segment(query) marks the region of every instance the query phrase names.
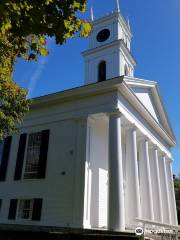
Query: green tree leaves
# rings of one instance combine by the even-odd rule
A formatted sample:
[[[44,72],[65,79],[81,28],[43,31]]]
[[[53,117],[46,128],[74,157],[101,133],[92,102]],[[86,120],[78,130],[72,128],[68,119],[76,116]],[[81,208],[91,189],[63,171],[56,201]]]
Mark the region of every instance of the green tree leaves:
[[[80,36],[84,37],[88,37],[91,31],[91,25],[88,23],[90,22],[84,21],[80,24],[82,25],[82,30],[80,34]]]
[[[24,113],[28,111],[29,109],[29,102],[26,98],[26,91],[22,89],[18,86],[12,81],[0,81],[0,110],[0,139],[2,139],[10,134],[14,131],[16,130],[16,125],[17,123],[21,123],[23,116],[24,118]]]
[[[53,37],[57,44],[63,44],[69,38],[73,38],[78,31],[81,37],[87,37],[91,31],[91,27],[90,23],[76,16],[78,11],[83,12],[86,10],[86,0],[37,0],[39,1],[25,0],[22,1],[16,0],[11,1],[7,0],[1,0],[0,3],[0,140],[2,139],[16,129],[16,124],[21,122],[25,114],[29,109],[29,101],[26,100],[26,92],[14,83],[12,74],[14,65],[18,57],[20,57],[28,61],[37,60],[39,55],[46,56],[48,53],[46,37]]]
[[[180,176],[176,177],[174,179],[174,186],[175,190],[176,202],[177,211],[178,221],[178,225],[180,222]]]
[[[174,186],[175,188],[179,188],[180,190],[180,178],[177,178],[177,176],[174,180]]]

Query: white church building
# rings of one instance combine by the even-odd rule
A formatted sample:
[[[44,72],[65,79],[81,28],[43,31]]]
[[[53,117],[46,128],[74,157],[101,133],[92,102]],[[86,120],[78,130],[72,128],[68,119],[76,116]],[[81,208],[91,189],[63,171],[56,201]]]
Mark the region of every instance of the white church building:
[[[89,40],[89,49],[83,52],[85,64],[85,82],[84,86],[40,97],[34,99],[29,113],[20,128],[20,132],[6,139],[0,146],[0,225],[10,225],[51,226],[66,228],[95,229],[122,231],[133,229],[142,224],[172,228],[177,226],[177,217],[172,172],[172,161],[171,148],[176,145],[176,140],[160,95],[157,83],[155,82],[134,77],[136,62],[131,53],[131,45],[132,33],[129,25],[124,19],[118,7],[113,13],[92,21],[93,30]]]

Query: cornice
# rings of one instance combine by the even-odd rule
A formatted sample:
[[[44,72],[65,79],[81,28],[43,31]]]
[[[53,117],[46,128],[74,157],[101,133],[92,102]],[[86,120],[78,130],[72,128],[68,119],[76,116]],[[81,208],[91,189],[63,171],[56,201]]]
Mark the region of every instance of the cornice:
[[[61,92],[59,92],[52,94],[32,99],[31,110],[38,109],[42,107],[47,107],[51,106],[55,104],[62,104],[63,102],[74,101],[74,100],[86,98],[90,96],[95,96],[112,91],[119,91],[129,102],[144,119],[148,122],[150,126],[154,128],[165,141],[171,146],[175,146],[176,144],[176,140],[168,134],[164,128],[159,124],[145,107],[135,94],[128,86],[124,80],[124,76],[123,76],[112,79],[103,82],[90,84]]]
[[[176,139],[175,135],[172,128],[168,115],[166,111],[166,109],[162,100],[162,97],[160,93],[158,85],[156,85],[155,88],[156,91],[154,91],[154,96],[160,104],[159,105],[161,109],[162,113],[163,111],[163,115],[162,117],[165,122],[166,122],[166,126],[172,135],[173,135],[174,139]]]
[[[101,82],[90,84],[63,91],[34,98],[30,101],[32,102],[31,107],[32,110],[37,108],[50,106],[57,103],[62,103],[68,101],[85,98],[89,96],[92,96],[97,95],[115,90],[116,90],[123,81],[124,76],[108,80]]]
[[[95,18],[93,22],[92,20],[92,24],[94,25],[97,24],[95,25],[100,24],[107,21],[111,20],[112,18],[117,17],[118,19],[119,13],[120,12],[112,12],[110,13],[109,13],[96,19]]]
[[[101,51],[106,50],[113,47],[117,47],[117,46],[121,48],[119,49],[123,51],[128,55],[129,59],[134,66],[136,66],[136,61],[129,50],[128,49],[124,43],[125,42],[121,39],[118,40],[116,40],[112,42],[105,44],[106,45],[96,47],[92,49],[87,50],[83,52],[82,53],[83,57],[85,57],[89,55],[97,53]]]
[[[156,81],[141,79],[142,78],[138,78],[127,76],[125,76],[124,81],[129,85],[133,87],[133,86],[135,87],[137,86],[146,87],[144,88],[149,87],[154,87],[158,84],[157,83]]]
[[[83,52],[82,53],[83,56],[85,56],[93,54],[97,52],[101,52],[100,51],[108,49],[108,48],[117,47],[117,45],[120,46],[122,39],[119,39],[101,46],[96,47],[85,51]]]
[[[133,35],[132,34],[131,30],[128,28],[127,23],[125,19],[120,12],[114,11],[116,12],[112,12],[106,15],[94,20],[93,22],[92,20],[92,25],[102,24],[103,23],[109,21],[114,18],[115,18],[120,21],[118,22],[123,25],[123,26],[127,32],[130,38],[132,38]]]

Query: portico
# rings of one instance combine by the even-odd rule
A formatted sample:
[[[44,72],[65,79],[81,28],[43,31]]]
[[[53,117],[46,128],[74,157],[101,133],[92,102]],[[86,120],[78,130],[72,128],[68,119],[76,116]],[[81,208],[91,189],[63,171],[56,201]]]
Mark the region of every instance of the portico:
[[[92,134],[94,129],[97,135],[101,127],[106,128],[106,137],[102,136],[98,141],[104,141],[104,147],[102,150],[105,155],[104,161],[106,162],[106,176],[104,179],[107,185],[101,183],[101,187],[98,192],[93,192],[93,179],[98,171],[103,165],[98,166],[99,169],[91,168],[94,157],[93,149],[88,148],[88,169],[86,169],[86,175],[91,176],[88,180],[88,186],[85,193],[86,194],[85,211],[89,213],[84,227],[99,228],[105,228],[110,230],[123,231],[126,229],[133,229],[141,222],[136,220],[138,219],[172,225],[177,225],[176,209],[173,191],[173,183],[171,166],[172,162],[170,152],[163,149],[162,144],[158,143],[156,137],[150,137],[140,128],[136,125],[135,121],[131,122],[118,108],[111,112],[91,115],[88,119],[88,138],[90,142],[96,142],[96,137]],[[96,196],[97,203],[96,208],[99,212],[95,223],[92,219],[93,200]],[[105,208],[107,208],[106,216],[104,216],[106,225],[101,226],[99,218],[103,213],[103,203]],[[100,148],[98,158],[101,158]],[[103,151],[107,146],[106,152]],[[104,196],[102,202],[102,193]],[[91,155],[93,153],[93,159]]]

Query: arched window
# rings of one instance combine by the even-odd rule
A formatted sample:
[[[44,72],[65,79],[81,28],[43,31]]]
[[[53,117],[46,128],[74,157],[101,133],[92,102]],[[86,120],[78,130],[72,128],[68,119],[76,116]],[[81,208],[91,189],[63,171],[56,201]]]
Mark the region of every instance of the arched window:
[[[101,61],[99,64],[98,69],[98,82],[100,82],[106,80],[106,62],[105,61]]]
[[[127,65],[125,65],[124,70],[124,74],[125,76],[129,76],[129,71]]]

